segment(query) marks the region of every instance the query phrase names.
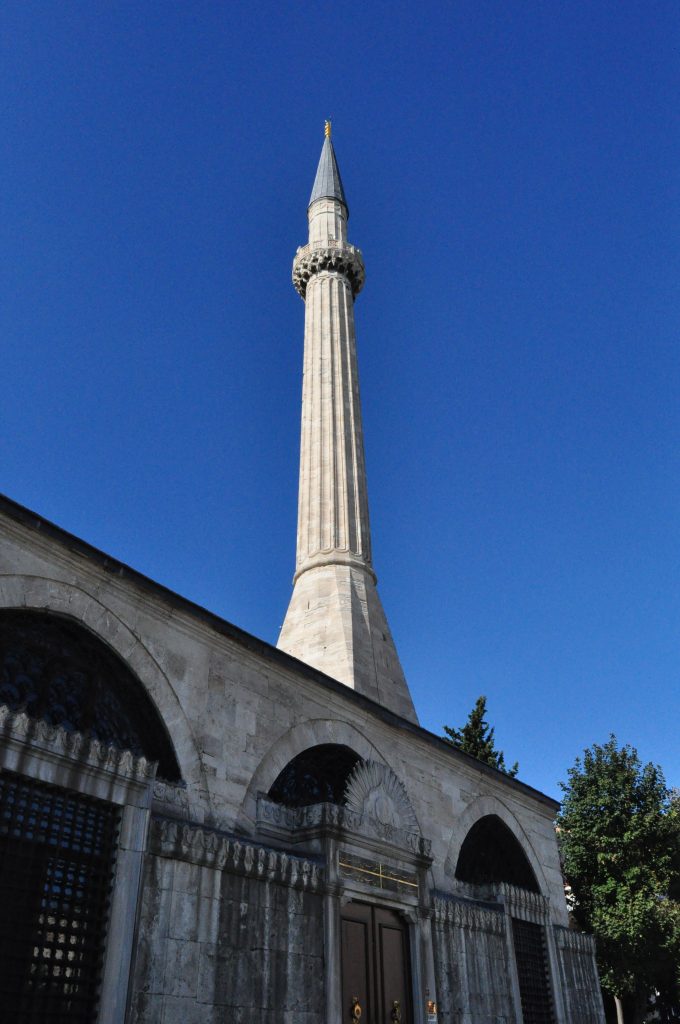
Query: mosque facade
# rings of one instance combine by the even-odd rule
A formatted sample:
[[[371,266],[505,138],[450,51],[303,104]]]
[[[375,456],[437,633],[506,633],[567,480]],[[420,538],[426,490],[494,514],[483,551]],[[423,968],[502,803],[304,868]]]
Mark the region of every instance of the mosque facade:
[[[297,557],[292,599],[275,648],[134,571],[8,499],[0,499],[0,1004],[12,1024],[42,1021],[162,1024],[604,1024],[592,937],[570,929],[554,826],[557,803],[529,786],[479,762],[420,727],[377,590],[371,547],[353,304],[364,283],[363,255],[347,238],[348,206],[329,132],[323,147],[308,209],[309,239],[295,254],[292,282],[304,301],[305,330]]]

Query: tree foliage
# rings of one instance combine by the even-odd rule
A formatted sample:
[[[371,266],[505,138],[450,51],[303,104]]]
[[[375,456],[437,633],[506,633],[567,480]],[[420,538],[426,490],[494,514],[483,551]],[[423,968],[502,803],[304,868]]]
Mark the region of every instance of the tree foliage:
[[[512,777],[517,775],[519,766],[516,761],[509,769],[506,765],[503,752],[496,750],[494,740],[494,728],[489,726],[485,720],[486,710],[486,696],[479,696],[464,726],[460,730],[444,725],[445,738],[450,744]]]
[[[661,768],[652,764],[642,765],[635,749],[627,745],[619,748],[613,734],[605,745],[589,748],[568,773],[568,782],[561,784],[565,796],[558,824],[565,874],[574,896],[574,913],[579,925],[596,936],[599,971],[603,988],[620,1001],[626,999],[636,1007],[632,1015],[636,1021],[644,1021],[648,995],[657,992],[658,999],[674,1001],[680,961],[680,904],[677,899],[680,876],[680,805],[670,797]]]

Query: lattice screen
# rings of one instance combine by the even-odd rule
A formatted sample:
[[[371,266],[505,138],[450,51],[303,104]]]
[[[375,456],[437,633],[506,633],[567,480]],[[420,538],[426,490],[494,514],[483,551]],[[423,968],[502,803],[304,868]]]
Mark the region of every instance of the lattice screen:
[[[113,805],[4,771],[0,775],[0,1015],[11,1024],[44,1024],[94,1022],[96,1018],[119,822],[119,811]]]
[[[544,930],[541,925],[514,918],[512,922],[514,943],[524,1024],[554,1024],[555,1020],[550,988],[548,964]]]

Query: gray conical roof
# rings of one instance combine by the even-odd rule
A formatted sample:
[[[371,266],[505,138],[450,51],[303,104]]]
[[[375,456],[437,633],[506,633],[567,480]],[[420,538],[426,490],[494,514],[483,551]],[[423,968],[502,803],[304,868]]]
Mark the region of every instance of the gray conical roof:
[[[310,206],[314,201],[323,198],[330,198],[339,200],[347,207],[347,203],[333,146],[330,137],[326,137],[323,146],[309,203]]]

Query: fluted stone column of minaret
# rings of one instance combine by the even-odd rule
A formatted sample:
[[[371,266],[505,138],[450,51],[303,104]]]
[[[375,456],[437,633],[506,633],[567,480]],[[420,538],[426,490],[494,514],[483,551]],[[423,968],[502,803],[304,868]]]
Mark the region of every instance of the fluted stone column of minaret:
[[[293,266],[293,283],[305,302],[305,327],[301,445],[296,569],[293,593],[277,646],[412,721],[418,721],[376,587],[372,562],[354,321],[354,299],[364,284],[364,267],[360,251],[347,242],[348,209],[328,126],[308,209],[309,244],[298,249]]]

